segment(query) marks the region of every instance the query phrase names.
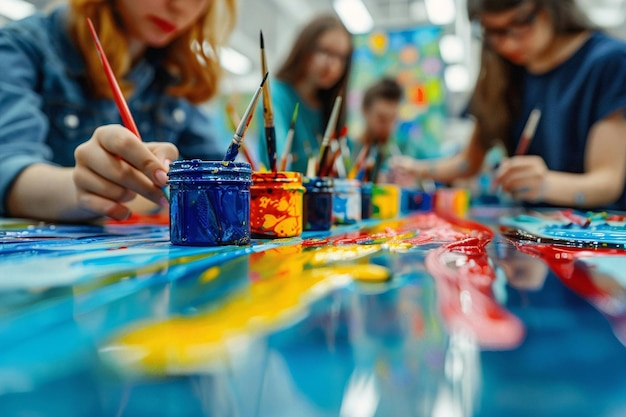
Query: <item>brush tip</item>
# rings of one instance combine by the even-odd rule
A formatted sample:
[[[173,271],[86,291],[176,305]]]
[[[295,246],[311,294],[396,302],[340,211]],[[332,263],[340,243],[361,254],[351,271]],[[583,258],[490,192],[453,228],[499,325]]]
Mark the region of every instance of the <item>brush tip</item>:
[[[291,122],[291,126],[294,126],[297,119],[298,112],[299,106],[299,102],[296,102],[296,103],[292,116]]]
[[[96,33],[95,28],[92,21],[88,16],[86,19],[90,32],[95,39],[96,37]]]
[[[347,126],[344,125],[341,129],[340,132],[340,137],[343,137],[347,135]]]
[[[260,46],[263,50],[264,48],[264,39],[263,34],[261,29],[260,32]]]
[[[265,83],[267,78],[269,74],[269,72],[266,72],[260,85],[260,87],[263,87],[264,83]]]

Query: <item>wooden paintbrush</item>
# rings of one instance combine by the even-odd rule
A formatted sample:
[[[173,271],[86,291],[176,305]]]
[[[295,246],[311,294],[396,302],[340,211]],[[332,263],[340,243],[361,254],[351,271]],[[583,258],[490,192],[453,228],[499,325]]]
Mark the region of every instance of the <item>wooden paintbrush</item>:
[[[234,161],[237,156],[246,132],[254,113],[255,108],[267,77],[269,73],[265,73],[262,81],[253,96],[240,122],[224,157],[223,161]]]
[[[295,132],[295,125],[297,118],[299,107],[299,102],[297,102],[294,110],[290,124],[290,127],[288,131],[285,144],[285,148],[281,157],[280,162],[279,170],[283,172],[286,168],[291,150],[293,139]]]
[[[343,126],[340,132],[339,137],[335,140],[330,140],[330,150],[331,154],[330,158],[322,171],[321,176],[331,176],[336,168],[337,175],[342,178],[345,178],[346,174],[346,170],[345,166],[341,157],[342,151],[340,143],[341,141],[346,139],[347,131],[347,126]]]
[[[90,32],[96,46],[97,51],[115,101],[119,113],[122,119],[124,126],[132,132],[140,141],[142,139],[131,112],[117,81],[103,49],[96,31],[90,18],[86,18]],[[165,186],[161,188],[167,200],[169,201],[169,189]]]
[[[335,131],[340,108],[342,100],[342,96],[337,96],[334,103],[332,111],[327,124],[322,142],[320,146],[320,151],[318,161],[317,175],[320,176],[324,167],[325,160],[327,156],[329,148],[329,143],[334,131]]]
[[[277,171],[277,161],[276,142],[273,112],[269,81],[265,83],[263,90],[263,110],[265,133],[267,150],[269,161],[270,169],[273,173]],[[262,74],[268,73],[267,64],[265,53],[264,42],[262,31],[260,31],[260,43],[261,65]]]
[[[533,138],[539,121],[541,116],[541,110],[536,108],[531,111],[531,112],[522,133],[520,140],[516,149],[515,154],[517,156],[526,154],[528,148]]]
[[[135,123],[129,108],[108,61],[92,22],[90,18],[87,18],[88,26],[96,46],[97,51],[110,87],[112,91],[114,98],[116,104],[124,125],[140,139],[142,138]]]
[[[371,145],[366,142],[360,152],[348,175],[348,179],[354,179],[358,176],[360,171],[364,168],[371,149]]]
[[[241,120],[234,107],[231,103],[226,103],[226,113],[231,129],[233,133],[237,131],[237,127]],[[250,153],[247,148],[246,143],[241,143],[241,149],[243,152],[244,157],[249,164],[250,164],[253,171],[257,171],[256,170],[255,164]]]
[[[380,144],[376,144],[376,153],[374,159],[373,164],[369,172],[366,172],[367,180],[375,184],[378,182],[378,176],[383,163],[385,158],[385,148]]]

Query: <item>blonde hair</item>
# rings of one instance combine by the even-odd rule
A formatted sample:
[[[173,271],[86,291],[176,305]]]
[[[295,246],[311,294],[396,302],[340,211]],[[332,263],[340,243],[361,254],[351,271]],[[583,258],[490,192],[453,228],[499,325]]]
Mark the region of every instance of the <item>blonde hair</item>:
[[[215,95],[222,72],[217,53],[220,47],[224,45],[234,26],[237,14],[236,0],[210,0],[205,14],[187,30],[179,35],[172,43],[161,49],[163,58],[162,64],[176,81],[168,87],[167,92],[174,96],[183,97],[193,103],[203,102]],[[90,34],[86,20],[88,16],[93,22],[108,60],[124,94],[129,94],[134,86],[124,79],[131,68],[131,60],[127,33],[115,11],[114,0],[69,0],[71,10],[70,17],[70,33],[86,62],[86,76],[96,97],[113,97]]]

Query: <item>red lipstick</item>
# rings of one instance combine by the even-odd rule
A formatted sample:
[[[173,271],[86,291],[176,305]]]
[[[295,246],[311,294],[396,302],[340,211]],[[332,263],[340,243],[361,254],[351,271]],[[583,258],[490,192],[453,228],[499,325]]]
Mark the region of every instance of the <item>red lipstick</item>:
[[[165,33],[170,33],[175,31],[176,30],[176,26],[172,23],[166,20],[160,18],[156,16],[149,16],[149,20]]]

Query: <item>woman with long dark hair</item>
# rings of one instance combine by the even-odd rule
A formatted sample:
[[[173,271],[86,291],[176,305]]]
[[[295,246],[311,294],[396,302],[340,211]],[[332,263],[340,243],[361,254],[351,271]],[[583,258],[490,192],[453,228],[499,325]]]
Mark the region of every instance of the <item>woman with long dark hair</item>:
[[[271,82],[271,89],[274,108],[274,118],[277,142],[277,152],[279,156],[283,154],[288,130],[295,106],[299,103],[298,115],[291,152],[291,170],[306,173],[308,156],[315,156],[319,148],[319,141],[323,135],[337,95],[344,95],[337,125],[339,130],[345,123],[346,107],[345,93],[351,66],[353,47],[352,37],[337,15],[331,14],[323,14],[315,17],[304,26],[296,37],[288,56],[277,71],[275,77]]]
[[[470,112],[475,118],[475,128],[467,146],[461,153],[452,157],[433,161],[419,161],[402,157],[391,162],[397,177],[430,178],[444,182],[477,174],[488,150],[497,143],[503,143],[510,156],[499,166],[494,182],[515,198],[528,204],[590,208],[626,209],[626,197],[624,193],[626,170],[626,122],[623,117],[626,106],[626,44],[605,34],[592,25],[573,0],[468,0],[469,17],[479,23],[482,31],[481,67],[470,105]],[[533,140],[521,145],[524,129],[531,114],[537,115]]]

